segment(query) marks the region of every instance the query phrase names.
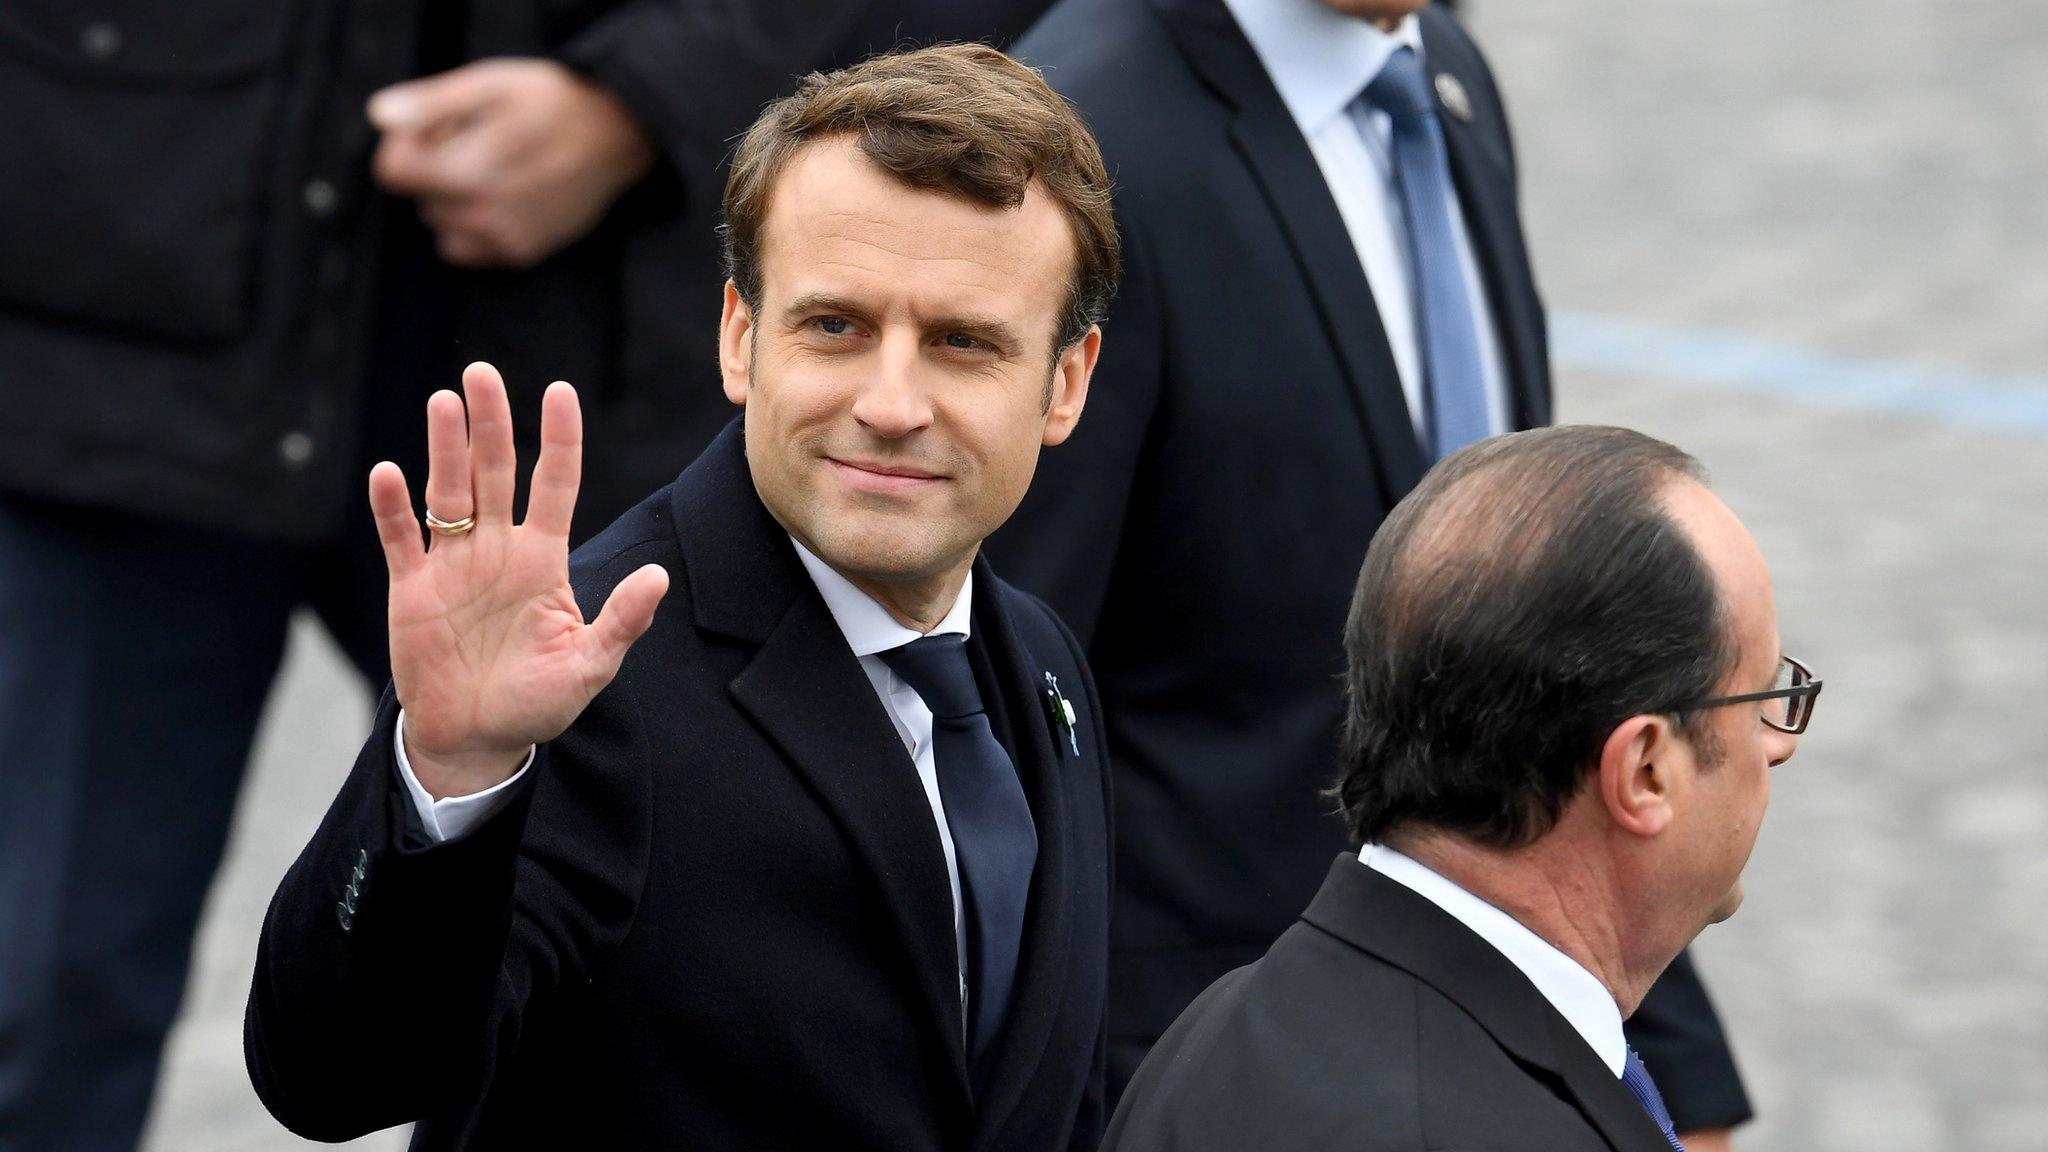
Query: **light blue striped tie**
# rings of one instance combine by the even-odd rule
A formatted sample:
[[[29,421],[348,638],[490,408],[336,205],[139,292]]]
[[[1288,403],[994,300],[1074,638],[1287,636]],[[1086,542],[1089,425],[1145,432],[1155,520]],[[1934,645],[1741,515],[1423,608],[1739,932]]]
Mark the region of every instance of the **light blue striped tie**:
[[[1686,1152],[1675,1133],[1673,1122],[1657,1088],[1633,1047],[1627,1050],[1622,1082],[1658,1126],[1661,1132],[1676,1152]]]
[[[1490,434],[1476,322],[1456,244],[1451,213],[1454,200],[1447,154],[1429,83],[1413,50],[1404,46],[1395,51],[1353,107],[1354,121],[1361,132],[1370,132],[1368,113],[1374,106],[1391,117],[1393,170],[1408,235],[1426,380],[1428,445],[1435,460]]]

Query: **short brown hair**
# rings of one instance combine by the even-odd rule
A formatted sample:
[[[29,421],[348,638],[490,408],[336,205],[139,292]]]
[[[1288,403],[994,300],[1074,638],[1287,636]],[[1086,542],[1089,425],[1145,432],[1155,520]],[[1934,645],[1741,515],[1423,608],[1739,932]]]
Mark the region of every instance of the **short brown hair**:
[[[1097,144],[1074,110],[1034,70],[983,44],[951,44],[879,55],[839,71],[806,75],[796,92],[771,104],[748,131],[734,155],[723,201],[726,273],[750,307],[759,307],[759,242],[774,182],[796,153],[810,141],[837,135],[855,135],[865,157],[913,187],[951,193],[991,207],[1017,207],[1034,178],[1065,212],[1076,238],[1076,265],[1055,338],[1055,349],[1066,348],[1101,320],[1117,283],[1121,251],[1110,208],[1110,184]]]

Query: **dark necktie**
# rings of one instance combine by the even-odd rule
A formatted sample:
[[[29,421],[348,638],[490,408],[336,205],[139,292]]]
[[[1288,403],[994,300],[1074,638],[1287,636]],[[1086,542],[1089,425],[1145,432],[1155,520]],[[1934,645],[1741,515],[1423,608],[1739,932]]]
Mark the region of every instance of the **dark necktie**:
[[[1430,456],[1436,460],[1489,435],[1487,408],[1477,325],[1456,243],[1451,211],[1455,202],[1446,149],[1429,82],[1412,48],[1397,48],[1353,108],[1361,132],[1370,131],[1363,115],[1367,104],[1387,113],[1392,123],[1391,159],[1409,246],[1424,364]]]
[[[878,656],[916,691],[933,714],[934,761],[942,804],[953,840],[963,893],[969,968],[968,1050],[977,1092],[986,1081],[989,1059],[1007,1013],[1020,954],[1029,888],[1037,851],[1037,836],[1027,800],[1011,758],[993,734],[967,653],[965,635],[930,635]]]
[[[1657,1088],[1633,1047],[1627,1050],[1622,1082],[1657,1125],[1674,1150],[1684,1152],[1684,1148],[1675,1133],[1673,1122]]]

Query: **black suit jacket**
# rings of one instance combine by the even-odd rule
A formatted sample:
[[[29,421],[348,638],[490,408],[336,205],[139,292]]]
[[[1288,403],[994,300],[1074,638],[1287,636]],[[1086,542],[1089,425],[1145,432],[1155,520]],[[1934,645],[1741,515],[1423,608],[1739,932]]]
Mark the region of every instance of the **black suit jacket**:
[[[419,1119],[415,1148],[936,1149],[1091,1149],[1100,1137],[1109,883],[1109,807],[1096,699],[1076,641],[1046,608],[977,565],[972,646],[997,731],[1016,760],[1040,836],[1015,1003],[981,1110],[968,1087],[948,872],[927,800],[897,733],[788,539],[754,494],[737,422],[681,477],[576,552],[571,567],[579,602],[593,612],[621,577],[651,561],[670,569],[673,588],[616,679],[562,737],[542,747],[517,800],[463,838],[433,847],[424,842],[392,761],[396,705],[387,692],[373,733],[340,796],[276,894],[265,924],[246,1022],[247,1063],[260,1097],[290,1129],[329,1140]],[[1053,673],[1080,714],[1078,754],[1051,724],[1044,673]]]
[[[1510,961],[1447,912],[1346,854],[1337,859],[1307,910],[1260,961],[1229,974],[1209,989],[1160,1042],[1128,1089],[1105,1146],[1144,1152],[1234,1152],[1251,1147],[1295,1152],[1423,1152],[1426,1148],[1512,1152],[1670,1152],[1655,1124],[1586,1042]]]
[[[1112,968],[1112,1085],[1122,1070],[1116,1052],[1141,1048],[1219,974],[1255,959],[1304,906],[1345,832],[1319,794],[1334,778],[1344,620],[1365,549],[1388,510],[1416,484],[1426,467],[1367,278],[1316,160],[1259,59],[1221,0],[1063,0],[1015,49],[1086,114],[1115,178],[1127,273],[1109,318],[1086,416],[1067,444],[1048,453],[1021,510],[989,544],[999,566],[1022,586],[1044,595],[1084,640],[1104,698],[1120,819]],[[1544,319],[1518,219],[1515,153],[1496,84],[1474,44],[1441,9],[1420,14],[1428,69],[1457,78],[1469,97],[1470,119],[1441,114],[1449,160],[1500,340],[1516,427],[1548,424],[1552,405]],[[1698,1124],[1741,1119],[1748,1111],[1712,1012],[1688,969],[1676,1045],[1645,1047],[1646,1060],[1674,1051],[1697,1057],[1682,1073],[1659,1066],[1679,1114]],[[1661,991],[1643,1013],[1660,1016]]]

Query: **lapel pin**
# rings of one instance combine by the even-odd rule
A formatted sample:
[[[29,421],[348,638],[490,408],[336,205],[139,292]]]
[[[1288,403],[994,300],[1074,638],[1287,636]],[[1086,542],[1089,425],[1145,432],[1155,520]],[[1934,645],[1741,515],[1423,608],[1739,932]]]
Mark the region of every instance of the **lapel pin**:
[[[1078,757],[1080,753],[1077,731],[1077,714],[1072,704],[1062,693],[1056,676],[1049,671],[1044,673],[1046,701],[1051,721],[1056,732],[1064,734],[1072,755]]]
[[[1472,107],[1466,88],[1459,79],[1447,72],[1440,72],[1434,77],[1434,87],[1440,102],[1453,117],[1462,122],[1469,122],[1472,118]]]

